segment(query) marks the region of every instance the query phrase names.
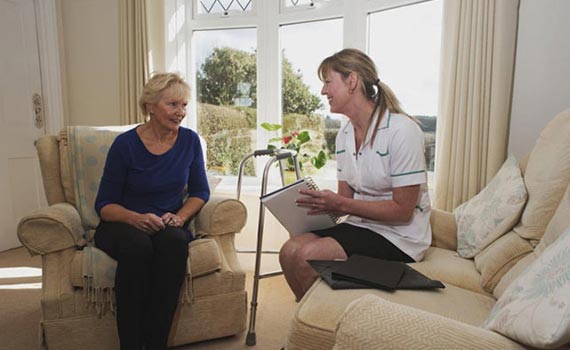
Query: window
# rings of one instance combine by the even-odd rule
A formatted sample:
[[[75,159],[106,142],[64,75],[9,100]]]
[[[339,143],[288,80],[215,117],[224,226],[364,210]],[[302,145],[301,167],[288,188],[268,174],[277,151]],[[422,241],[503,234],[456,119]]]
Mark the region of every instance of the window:
[[[221,175],[237,175],[240,161],[245,155],[251,152],[253,147],[252,132],[256,127],[257,122],[256,103],[256,30],[252,28],[202,31],[195,31],[193,45],[196,56],[197,119],[198,131],[205,139],[208,146],[207,153],[207,166],[209,170]],[[254,175],[250,164],[248,171],[249,175]]]
[[[317,70],[322,59],[342,49],[342,43],[338,38],[342,37],[343,19],[331,19],[297,24],[283,25],[280,30],[282,61],[282,114],[283,132],[308,130],[312,138],[307,151],[309,156],[314,156],[323,148],[327,155],[332,157],[323,168],[317,171],[306,158],[302,161],[304,174],[316,177],[321,187],[329,187],[336,188],[336,165],[334,147],[335,136],[340,124],[339,116],[331,116],[327,99],[320,94],[322,83],[318,77]],[[319,54],[306,54],[312,52]]]
[[[228,15],[232,12],[250,12],[252,9],[252,0],[196,0],[195,4],[196,11],[198,15],[209,14],[217,14]]]
[[[438,88],[442,10],[442,0],[437,0],[371,13],[369,17],[369,53],[377,65],[380,78],[392,88],[406,112],[419,120],[425,135],[426,157],[430,181],[433,176],[435,152],[435,139],[436,119],[438,100]]]
[[[378,65],[381,79],[393,88],[407,112],[422,120],[426,137],[428,164],[432,170],[438,86],[439,51],[441,32],[442,0],[164,0],[169,25],[169,40],[167,44],[167,66],[183,73],[196,88],[195,99],[190,105],[188,125],[196,128],[208,141],[208,170],[225,175],[220,189],[235,192],[237,167],[241,157],[254,149],[265,148],[273,135],[259,126],[264,122],[283,124],[285,128],[306,128],[289,122],[291,113],[300,116],[295,122],[317,116],[319,125],[311,135],[330,151],[334,146],[335,130],[346,118],[328,112],[328,102],[321,97],[320,92],[322,85],[317,76],[317,65],[327,56],[345,47],[353,47],[369,53]],[[336,189],[334,152],[326,167],[310,175],[317,178],[320,187]],[[311,105],[303,110],[288,107],[289,94],[295,89],[293,83],[300,86],[309,102],[318,98],[319,106]],[[247,61],[248,65],[217,64],[225,68],[215,79],[208,69],[210,63],[230,53]],[[259,194],[261,172],[266,160],[259,159],[246,172],[252,190]],[[231,85],[231,93],[215,89],[222,85]],[[208,110],[217,110],[213,118]],[[278,185],[278,179],[269,179]]]

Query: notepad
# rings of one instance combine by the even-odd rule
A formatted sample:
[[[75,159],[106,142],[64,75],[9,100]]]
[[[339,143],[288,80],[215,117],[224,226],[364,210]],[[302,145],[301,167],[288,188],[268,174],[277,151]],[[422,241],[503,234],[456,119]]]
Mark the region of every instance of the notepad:
[[[339,218],[330,214],[308,215],[309,208],[299,207],[296,203],[296,199],[303,195],[298,192],[302,188],[317,190],[319,189],[311,177],[306,177],[259,198],[264,205],[275,217],[291,235],[294,235],[332,227],[339,223]]]

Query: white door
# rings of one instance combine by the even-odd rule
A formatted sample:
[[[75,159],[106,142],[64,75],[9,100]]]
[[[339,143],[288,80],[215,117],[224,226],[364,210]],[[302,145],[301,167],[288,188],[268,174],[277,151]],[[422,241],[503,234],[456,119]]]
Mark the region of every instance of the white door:
[[[43,110],[39,59],[34,6],[34,0],[0,0],[0,251],[20,246],[16,233],[16,227],[20,218],[45,202],[34,142],[39,136],[45,133],[44,122],[41,114]],[[36,121],[36,111],[40,119]],[[34,107],[34,95],[36,100],[36,107]]]

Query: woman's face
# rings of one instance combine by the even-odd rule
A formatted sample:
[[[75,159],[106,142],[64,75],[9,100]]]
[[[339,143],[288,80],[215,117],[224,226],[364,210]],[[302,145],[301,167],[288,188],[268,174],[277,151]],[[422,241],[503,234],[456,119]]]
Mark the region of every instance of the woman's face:
[[[342,75],[334,70],[330,70],[327,74],[323,82],[323,86],[321,90],[321,95],[326,95],[329,103],[331,112],[336,113],[343,113],[345,107],[350,99],[349,86],[348,79],[344,79]]]
[[[179,97],[183,95],[174,91],[165,90],[158,102],[154,104],[150,104],[148,109],[152,116],[152,120],[164,128],[171,130],[177,130],[179,127],[186,114],[186,109],[188,102],[188,97]]]

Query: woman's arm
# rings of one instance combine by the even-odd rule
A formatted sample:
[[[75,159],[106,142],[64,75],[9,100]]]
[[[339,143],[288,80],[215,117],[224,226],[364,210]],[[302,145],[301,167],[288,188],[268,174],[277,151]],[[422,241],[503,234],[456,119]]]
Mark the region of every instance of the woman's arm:
[[[328,190],[319,191],[307,190],[300,190],[300,193],[306,195],[297,200],[297,203],[302,206],[311,208],[308,214],[320,214],[323,212],[329,212],[338,215],[352,215],[368,219],[393,223],[405,223],[410,221],[413,215],[418,199],[420,191],[420,185],[416,185],[393,188],[393,200],[373,201],[369,201],[354,199],[340,193],[346,194],[347,189],[341,187],[339,182],[339,194],[333,192]]]

